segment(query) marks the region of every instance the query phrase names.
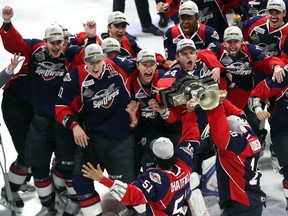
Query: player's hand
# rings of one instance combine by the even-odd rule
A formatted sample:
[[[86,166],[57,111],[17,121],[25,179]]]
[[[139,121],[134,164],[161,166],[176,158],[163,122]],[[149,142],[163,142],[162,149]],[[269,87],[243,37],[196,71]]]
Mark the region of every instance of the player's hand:
[[[93,180],[95,180],[99,182],[103,177],[103,175],[104,177],[103,172],[101,168],[99,163],[97,166],[97,168],[96,170],[92,164],[88,162],[86,166],[85,163],[82,167],[84,168],[81,170],[83,174],[83,176]]]
[[[230,82],[232,82],[232,78],[233,78],[232,74],[230,72],[226,72],[225,74],[227,78],[228,78]]]
[[[264,120],[269,118],[270,117],[270,113],[264,110],[262,110],[257,113],[257,117],[260,121],[264,121]]]
[[[90,20],[86,21],[86,23],[83,23],[83,25],[84,29],[88,36],[89,37],[95,37],[96,35],[96,30],[97,30],[96,26],[97,26],[95,21],[93,20]]]
[[[213,68],[210,72],[209,75],[211,75],[211,79],[212,77],[215,81],[216,82],[220,83],[220,68],[218,67]]]
[[[166,66],[167,64],[169,68],[175,64],[176,62],[177,64],[177,60],[166,60],[165,62]]]
[[[128,103],[126,110],[125,108],[126,112],[128,112],[130,116],[130,117],[132,120],[133,121],[137,119],[136,114],[139,108],[139,106],[140,102],[138,100],[137,102],[133,100],[131,100],[129,104]]]
[[[21,58],[20,60],[20,53],[18,54],[14,53],[14,55],[12,59],[11,57],[11,62],[8,66],[9,73],[10,72],[12,71],[18,66],[19,62],[20,62],[24,60],[24,58]]]
[[[284,69],[278,65],[276,65],[273,69],[273,76],[272,78],[274,82],[275,80],[279,83],[283,82],[285,75]]]
[[[148,102],[149,107],[154,111],[160,113],[161,115],[165,113],[166,110],[165,107],[161,106],[160,105],[156,99],[150,99]]]
[[[158,12],[162,12],[165,13],[169,11],[170,7],[170,5],[166,3],[161,2],[157,3],[156,8],[156,9]]]
[[[76,127],[73,127],[72,131],[73,131],[74,140],[76,144],[84,148],[87,146],[88,146],[88,141],[89,137],[88,137],[83,129],[78,125],[74,126]]]
[[[152,90],[153,92],[154,93],[159,95],[159,91],[164,89],[165,88],[154,87],[156,88]]]
[[[188,112],[192,112],[196,110],[195,109],[198,104],[198,100],[195,98],[190,99],[186,104],[186,107],[188,111]]]
[[[14,13],[13,8],[9,6],[5,6],[2,10],[2,15],[3,21],[6,23],[10,23],[11,21],[12,16],[13,18]]]
[[[220,96],[219,103],[220,104],[222,104],[224,99],[227,97],[227,91],[225,90],[218,90],[219,98]]]

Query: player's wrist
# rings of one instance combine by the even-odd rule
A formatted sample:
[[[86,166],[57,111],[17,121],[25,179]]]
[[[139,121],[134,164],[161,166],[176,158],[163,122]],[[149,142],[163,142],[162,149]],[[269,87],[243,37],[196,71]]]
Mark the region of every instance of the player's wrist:
[[[167,108],[165,108],[165,112],[162,114],[160,113],[161,116],[163,120],[167,120],[168,119],[170,114],[170,110]]]
[[[8,75],[10,75],[14,73],[14,71],[15,70],[11,69],[10,65],[5,68],[5,73]]]
[[[133,119],[129,126],[132,128],[136,126],[138,124],[138,120],[137,117],[134,121]]]
[[[261,110],[262,112],[262,108],[258,106],[254,108],[255,114],[257,115]]]
[[[69,115],[64,116],[62,122],[62,123],[65,127],[69,129],[73,129],[77,124],[78,126],[78,123],[75,119],[73,115],[67,114]]]

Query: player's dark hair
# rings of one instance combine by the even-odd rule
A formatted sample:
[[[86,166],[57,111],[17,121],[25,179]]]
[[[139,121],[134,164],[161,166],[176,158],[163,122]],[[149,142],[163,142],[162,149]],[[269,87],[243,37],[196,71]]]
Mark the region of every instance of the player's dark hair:
[[[159,158],[154,155],[156,164],[163,170],[167,170],[171,169],[171,167],[175,165],[176,161],[176,155],[174,154],[171,158],[167,159],[163,159]]]

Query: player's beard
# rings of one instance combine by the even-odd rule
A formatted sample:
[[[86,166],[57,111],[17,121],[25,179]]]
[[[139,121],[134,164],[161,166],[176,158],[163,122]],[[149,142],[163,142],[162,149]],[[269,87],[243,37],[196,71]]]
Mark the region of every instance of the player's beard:
[[[239,50],[231,51],[229,52],[230,56],[234,58],[238,57],[240,55],[241,51],[241,49],[237,49]]]

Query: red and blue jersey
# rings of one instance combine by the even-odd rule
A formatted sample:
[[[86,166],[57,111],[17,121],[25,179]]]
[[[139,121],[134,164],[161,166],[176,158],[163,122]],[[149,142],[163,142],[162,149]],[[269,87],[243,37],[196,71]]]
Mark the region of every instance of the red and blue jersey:
[[[214,109],[207,112],[208,121],[210,126],[210,131],[213,140],[217,148],[216,170],[217,174],[220,204],[223,208],[236,202],[249,206],[261,206],[265,201],[266,194],[260,189],[260,180],[261,174],[257,167],[257,165],[259,158],[259,152],[262,150],[261,145],[257,137],[250,127],[245,127],[243,134],[238,133],[230,130],[225,111],[224,106],[220,105]]]
[[[284,135],[288,135],[288,124],[287,126],[288,118],[288,109],[287,111],[288,103],[288,73],[287,68],[286,66],[284,81],[280,83],[277,82],[272,80],[272,78],[268,78],[262,81],[256,86],[252,92],[251,91],[250,97],[255,97],[259,98],[264,102],[265,100],[274,96],[276,96],[276,100],[272,115],[271,116],[271,120],[269,121],[270,125],[272,131],[278,134]]]
[[[128,59],[135,59],[137,58],[137,54],[142,50],[139,46],[136,41],[132,39],[125,36],[124,37],[123,35],[122,40],[120,43],[120,56],[124,57]],[[156,55],[156,61],[159,63],[164,63],[166,59],[160,54],[159,53],[155,53]],[[101,35],[102,39],[109,37],[109,33],[102,33]]]
[[[131,100],[139,101],[140,103],[138,113],[139,118],[137,127],[133,131],[137,139],[139,139],[142,137],[147,137],[156,138],[162,131],[165,125],[165,121],[162,118],[159,113],[153,110],[149,106],[148,101],[152,99],[156,99],[156,94],[155,92],[156,88],[156,84],[160,77],[166,72],[162,70],[156,70],[154,74],[153,80],[150,85],[143,85],[138,77],[138,76],[132,80],[130,85],[131,93]],[[150,129],[153,128],[153,130]],[[138,75],[138,70],[137,73]]]
[[[244,0],[211,0],[207,1],[199,0],[192,0],[197,4],[199,11],[199,22],[206,25],[213,27],[219,34],[221,39],[222,39],[224,31],[228,26],[226,15],[228,13],[236,6],[240,4]],[[166,16],[170,16],[176,13],[178,13],[181,0],[166,0],[166,1],[170,6],[170,10],[171,11],[167,12]]]
[[[122,58],[115,58],[112,60],[106,60],[105,63],[103,72],[99,78],[92,76],[86,69],[85,65],[78,66],[68,73],[63,80],[58,96],[55,109],[56,109],[56,120],[63,124],[63,120],[66,115],[73,115],[77,112],[81,121],[85,126],[86,129],[110,138],[125,138],[129,133],[130,127],[129,114],[125,110],[131,99],[129,89],[128,76],[135,70],[136,66],[135,62]]]
[[[38,40],[24,40],[18,32],[11,23],[9,27],[3,35],[2,38],[5,37],[5,43],[8,51],[15,53],[20,53],[28,60],[24,60],[28,63],[26,70],[22,71],[28,74],[23,88],[21,88],[24,100],[27,100],[33,107],[37,111],[48,117],[54,118],[54,107],[57,95],[64,76],[67,72],[65,61],[65,57],[63,53],[57,58],[52,58],[49,53],[47,48]],[[13,43],[11,40],[12,37]]]
[[[288,53],[288,22],[279,28],[275,29],[270,28],[269,24],[269,20],[265,17],[257,16],[243,22],[243,31],[244,39],[254,44],[258,45],[263,51],[266,55],[279,57],[286,63],[288,63],[287,57]]]
[[[242,18],[244,20],[251,18],[255,16],[262,16],[262,17],[266,16],[266,9],[268,0],[244,0],[242,4],[243,9],[243,13]],[[287,9],[288,7],[288,0],[283,0],[285,3]]]
[[[280,59],[272,56],[271,57],[264,54],[262,50],[257,46],[253,44],[242,44],[241,51],[238,57],[232,57],[229,53],[225,47],[224,43],[212,42],[207,50],[203,50],[198,53],[199,58],[200,58],[204,61],[217,61],[221,63],[225,68],[225,72],[232,74],[232,80],[227,89],[227,99],[231,101],[235,105],[241,109],[245,108],[247,104],[249,95],[251,91],[254,87],[254,73],[257,71],[268,74],[273,75],[273,66],[278,65],[283,66],[284,64]]]
[[[79,46],[77,49],[66,49],[64,54],[62,52],[58,58],[52,58],[43,41],[36,39],[23,39],[19,32],[14,27],[10,22],[2,25],[1,32],[1,36],[6,50],[12,53],[19,53],[26,58],[19,73],[15,75],[11,81],[13,88],[13,92],[14,92],[23,99],[27,101],[33,106],[34,110],[47,117],[54,118],[55,114],[55,110],[54,108],[58,92],[64,76],[67,72],[67,66],[69,62],[65,55],[71,56],[71,62],[74,56],[78,54],[81,49]]]
[[[194,111],[198,114],[195,122],[191,121],[191,115],[194,115],[194,112],[188,112],[186,106],[179,106],[177,107],[173,107],[169,108],[170,110],[170,114],[167,122],[171,124],[177,121],[182,121],[182,132],[181,137],[179,143],[183,142],[185,140],[199,140],[200,136],[197,123],[200,124],[206,124],[207,122],[206,118],[205,113],[202,109],[198,108]],[[195,77],[199,78],[203,78],[207,76],[210,71],[208,67],[200,60],[197,60],[196,63],[195,70],[191,71],[188,71],[181,66],[180,64],[176,64],[169,69],[159,80],[156,87],[165,89],[171,87],[175,80],[178,78],[189,75]],[[200,117],[204,115],[204,118]]]
[[[24,86],[24,91],[26,96],[26,100],[32,105],[35,110],[48,117],[54,118],[55,112],[54,108],[58,92],[63,80],[63,78],[67,72],[67,69],[65,65],[65,57],[63,53],[58,57],[54,58],[51,57],[48,50],[45,46],[41,46],[33,52],[29,66],[29,70],[28,74],[27,79]]]
[[[3,24],[0,30],[0,34],[2,39],[4,48],[9,52],[13,54],[21,52],[21,56],[25,56],[24,62],[23,63],[18,73],[14,74],[13,76],[4,87],[4,90],[8,88],[15,94],[19,97],[23,99],[24,99],[24,95],[23,89],[24,83],[27,77],[27,74],[29,70],[29,66],[30,58],[32,54],[32,50],[36,49],[44,44],[42,40],[34,39],[24,39],[24,41],[20,40],[19,39],[20,44],[25,43],[30,44],[30,45],[32,49],[21,49],[16,45],[14,36],[15,34],[19,34],[12,24],[13,23],[3,23]]]
[[[211,42],[215,41],[219,41],[219,36],[215,29],[209,26],[204,25],[199,23],[198,26],[197,31],[192,35],[186,36],[183,32],[180,24],[175,25],[167,29],[167,30],[164,35],[164,47],[166,55],[167,60],[173,60],[175,59],[177,43],[182,39],[187,38],[193,40],[198,51],[207,47]]]
[[[184,143],[177,145],[175,149],[175,153],[177,157],[176,162],[171,171],[154,168],[149,168],[131,184],[127,185],[127,188],[123,188],[124,192],[124,195],[120,201],[124,204],[133,206],[137,205],[146,204],[146,216],[153,216],[184,215],[186,210],[183,208],[187,195],[190,190],[190,175],[192,171],[191,167],[192,163],[195,143],[191,142],[184,142]],[[101,183],[109,187],[113,186],[114,181],[103,176]]]

